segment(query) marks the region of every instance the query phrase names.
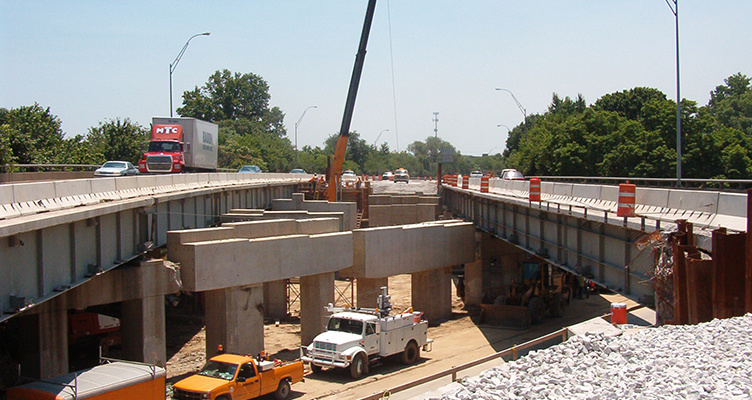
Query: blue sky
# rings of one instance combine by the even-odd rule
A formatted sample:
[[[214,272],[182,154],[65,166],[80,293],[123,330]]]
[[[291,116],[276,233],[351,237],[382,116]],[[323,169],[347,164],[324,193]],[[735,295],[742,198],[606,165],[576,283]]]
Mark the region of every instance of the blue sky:
[[[128,118],[147,127],[152,117],[169,115],[169,65],[191,35],[210,30],[211,36],[194,38],[173,75],[175,109],[181,104],[183,91],[203,85],[215,70],[260,74],[270,85],[271,105],[281,107],[290,139],[294,142],[294,125],[308,106],[317,105],[306,113],[298,129],[298,145],[321,146],[327,136],[338,133],[365,12],[367,0],[247,1],[0,1],[0,107],[11,108],[38,103],[60,117],[66,135],[86,134],[89,128],[109,119]],[[371,144],[378,136],[394,150],[434,134],[433,112],[439,112],[438,135],[469,155],[503,151],[507,132],[500,124],[513,128],[524,119],[509,93],[494,90],[497,86],[512,91],[529,114],[546,112],[553,93],[574,98],[581,92],[589,105],[603,95],[639,86],[661,89],[671,100],[676,98],[674,17],[665,0],[538,1],[522,0],[476,1],[378,0],[366,60],[351,127]],[[681,76],[681,96],[706,105],[711,90],[737,71],[752,76],[752,0],[679,0]]]

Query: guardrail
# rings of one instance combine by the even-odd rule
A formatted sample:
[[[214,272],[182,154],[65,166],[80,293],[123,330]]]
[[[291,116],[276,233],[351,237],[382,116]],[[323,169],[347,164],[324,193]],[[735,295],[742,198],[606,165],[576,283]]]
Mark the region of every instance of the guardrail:
[[[0,166],[0,184],[7,183],[14,183],[44,181],[76,179],[82,179],[94,177],[92,172],[102,165],[82,164],[6,164]],[[236,169],[224,168],[218,168],[216,172],[236,172]]]
[[[633,184],[645,186],[672,187],[723,190],[742,191],[748,188],[752,188],[752,180],[748,179],[713,179],[681,178],[681,186],[677,186],[677,178],[657,178],[635,177],[602,177],[580,176],[537,176],[542,180],[560,182],[579,183],[602,184],[615,184],[624,183],[628,181]]]
[[[400,392],[441,378],[450,375],[453,383],[457,381],[457,373],[459,372],[496,359],[507,356],[512,356],[512,360],[517,360],[520,351],[524,350],[542,343],[561,337],[563,342],[567,340],[568,328],[564,328],[546,335],[512,347],[470,362],[457,366],[448,369],[411,382],[400,385],[359,399],[360,400],[376,400],[388,398],[392,394]]]

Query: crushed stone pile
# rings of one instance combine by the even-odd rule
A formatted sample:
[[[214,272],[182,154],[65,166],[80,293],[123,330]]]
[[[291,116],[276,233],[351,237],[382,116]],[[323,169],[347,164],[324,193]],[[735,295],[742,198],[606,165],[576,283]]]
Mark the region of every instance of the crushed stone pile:
[[[632,334],[610,337],[600,334],[590,334],[575,336],[560,344],[546,349],[531,352],[526,356],[486,371],[477,376],[463,380],[461,388],[443,395],[441,400],[500,399],[582,399],[586,400],[615,399],[752,399],[752,313],[745,316],[713,321],[696,325],[668,326],[643,330]]]

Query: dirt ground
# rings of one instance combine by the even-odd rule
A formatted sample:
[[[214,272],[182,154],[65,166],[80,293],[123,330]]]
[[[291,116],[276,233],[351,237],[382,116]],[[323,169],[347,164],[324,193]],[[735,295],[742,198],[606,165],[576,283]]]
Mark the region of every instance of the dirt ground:
[[[186,315],[188,307],[182,307],[183,312],[177,312],[169,313],[167,317],[167,345],[168,359],[166,368],[168,380],[174,381],[196,371],[202,367],[206,361],[205,342],[205,329],[201,318]],[[294,360],[299,358],[300,336],[299,314],[300,306],[299,302],[294,302],[291,306],[291,317],[284,321],[266,323],[264,327],[264,338],[265,348],[273,357],[283,360]],[[411,278],[409,274],[389,277],[389,292],[392,304],[396,312],[411,307]],[[351,282],[336,280],[338,291],[334,296],[338,301],[336,306],[350,306],[346,301],[351,301]],[[453,310],[458,315],[468,315],[463,309],[464,305],[457,296],[453,296]],[[450,331],[456,327],[458,321],[454,320],[452,324],[443,324],[439,327],[433,328],[434,334],[439,334],[444,330]],[[190,298],[180,300],[190,302]]]

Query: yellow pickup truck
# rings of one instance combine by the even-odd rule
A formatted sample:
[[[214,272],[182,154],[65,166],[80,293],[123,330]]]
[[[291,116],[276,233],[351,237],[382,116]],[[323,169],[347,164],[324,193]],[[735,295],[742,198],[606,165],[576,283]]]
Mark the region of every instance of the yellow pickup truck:
[[[196,374],[180,381],[173,385],[173,400],[242,400],[251,399],[274,392],[275,399],[282,400],[289,398],[292,384],[303,380],[304,369],[302,360],[283,365],[267,360],[260,360],[250,356],[223,354],[211,358],[203,368]]]

